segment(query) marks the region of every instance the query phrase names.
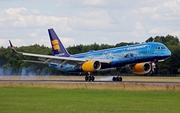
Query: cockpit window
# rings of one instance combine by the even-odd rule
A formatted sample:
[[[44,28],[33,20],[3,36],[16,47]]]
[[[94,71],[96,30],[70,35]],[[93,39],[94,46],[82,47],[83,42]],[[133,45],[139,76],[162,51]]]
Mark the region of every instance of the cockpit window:
[[[166,49],[166,47],[161,47],[161,49]]]
[[[156,50],[160,50],[160,47],[156,47]]]
[[[165,50],[167,48],[163,46],[159,46],[154,49],[159,50]]]

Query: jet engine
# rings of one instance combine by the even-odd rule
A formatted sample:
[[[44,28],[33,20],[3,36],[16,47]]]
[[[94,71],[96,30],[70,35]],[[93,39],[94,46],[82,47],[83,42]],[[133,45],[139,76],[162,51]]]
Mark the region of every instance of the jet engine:
[[[131,71],[136,74],[145,74],[150,72],[152,67],[150,63],[138,63],[136,64],[131,67]]]
[[[91,60],[91,61],[84,62],[82,65],[82,70],[86,72],[93,72],[97,71],[101,69],[101,63],[99,61],[95,61]]]

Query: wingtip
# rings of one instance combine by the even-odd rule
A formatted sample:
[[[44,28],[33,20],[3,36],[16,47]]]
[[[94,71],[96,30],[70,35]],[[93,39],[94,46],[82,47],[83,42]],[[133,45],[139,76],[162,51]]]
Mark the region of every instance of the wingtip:
[[[12,44],[10,40],[9,41],[11,48],[12,46]]]
[[[10,46],[13,52],[17,53],[17,52],[13,46],[10,40],[9,39]]]

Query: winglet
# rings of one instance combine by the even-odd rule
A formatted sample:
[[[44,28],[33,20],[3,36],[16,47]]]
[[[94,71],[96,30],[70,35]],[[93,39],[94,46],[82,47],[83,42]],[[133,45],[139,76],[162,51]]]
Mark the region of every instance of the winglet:
[[[13,46],[10,40],[9,39],[10,46],[13,52],[18,53]]]

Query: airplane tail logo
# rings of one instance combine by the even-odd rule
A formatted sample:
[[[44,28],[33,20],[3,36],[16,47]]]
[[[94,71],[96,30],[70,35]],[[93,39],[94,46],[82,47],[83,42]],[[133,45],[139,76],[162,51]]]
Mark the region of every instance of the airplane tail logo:
[[[71,56],[70,55],[64,47],[62,43],[58,37],[53,29],[51,28],[52,29],[48,29],[48,33],[49,33],[50,40],[52,47],[53,52],[55,56],[67,57]]]
[[[53,50],[55,50],[59,52],[60,52],[60,45],[58,41],[59,40],[53,40],[51,41]]]

